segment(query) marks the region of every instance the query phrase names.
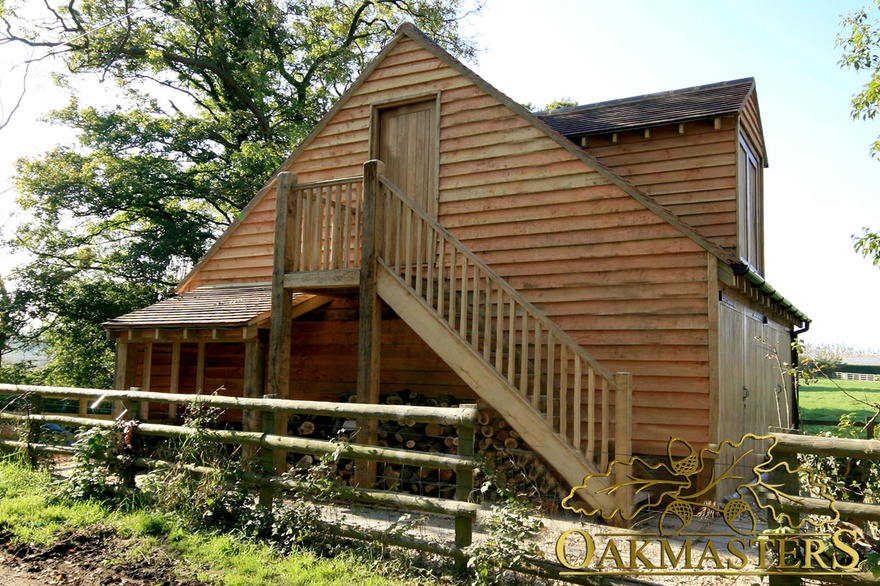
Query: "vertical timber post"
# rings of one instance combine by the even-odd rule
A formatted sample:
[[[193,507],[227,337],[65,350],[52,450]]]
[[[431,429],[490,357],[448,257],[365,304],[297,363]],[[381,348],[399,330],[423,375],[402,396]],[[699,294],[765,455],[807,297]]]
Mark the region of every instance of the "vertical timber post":
[[[114,385],[114,389],[119,390],[125,390],[129,389],[135,385],[136,369],[136,357],[133,344],[121,339],[117,339],[116,346],[116,363]],[[122,402],[117,400],[112,402],[111,414],[114,419],[120,416],[125,407]]]
[[[773,454],[774,469],[770,474],[769,484],[778,486],[778,489],[786,495],[800,496],[800,487],[797,474],[786,473],[786,467],[793,471],[798,469],[797,454],[791,453]],[[770,575],[768,580],[769,586],[798,586],[802,584],[801,578],[797,576],[775,575]],[[774,517],[770,508],[767,517],[768,529],[777,529],[782,526]],[[789,513],[792,521],[796,524],[800,522],[800,515]],[[786,466],[778,466],[782,462]],[[776,564],[780,564],[780,559]]]
[[[245,342],[245,371],[243,387],[243,397],[248,398],[262,398],[264,391],[264,372],[265,350],[264,344],[260,339],[260,335],[258,331],[255,337]],[[244,409],[242,427],[244,432],[257,432],[262,430],[262,424],[259,411]],[[243,454],[246,466],[250,466],[254,461],[257,451],[254,446],[244,445]]]
[[[293,243],[289,231],[295,219],[294,198],[290,197],[292,189],[298,179],[294,173],[280,172],[276,184],[276,214],[274,240],[274,252],[272,282],[272,302],[269,347],[268,393],[279,399],[289,399],[292,303],[292,292],[284,287],[284,275],[292,270],[292,249],[298,243]],[[287,415],[280,413],[274,419],[274,434],[287,435]],[[275,470],[278,475],[284,472],[286,454],[278,449],[275,454]],[[270,431],[264,428],[264,433]]]
[[[474,455],[476,412],[477,404],[460,405],[462,416],[458,429],[458,444],[457,455],[473,459]],[[455,516],[455,543],[459,552],[472,544],[473,536],[473,516],[460,514]],[[456,488],[455,499],[461,501],[468,501],[474,489],[474,473],[472,468],[456,470]],[[466,570],[467,560],[464,555],[457,555],[456,560],[456,569],[462,572]],[[468,413],[473,413],[472,418]]]
[[[33,445],[40,443],[41,427],[41,423],[29,417],[27,424],[27,447],[30,464],[35,469],[38,465],[38,453]],[[44,400],[42,395],[33,394],[28,397],[29,404],[28,411],[29,416],[42,414]]]
[[[278,452],[286,456],[286,452],[269,449],[264,445],[261,449],[261,453],[263,468],[263,474],[269,476],[278,475],[276,462]],[[275,413],[267,410],[262,412],[262,429],[263,435],[274,433],[276,425]],[[259,499],[259,503],[265,507],[271,509],[275,494],[275,489],[271,486],[265,485],[260,488]],[[264,399],[276,398],[275,396],[268,394],[263,396]]]
[[[364,202],[359,298],[358,361],[358,371],[356,396],[360,404],[377,404],[379,400],[381,332],[381,302],[378,296],[376,286],[377,255],[382,237],[382,206],[380,184],[380,176],[384,171],[384,164],[376,159],[364,164]],[[360,487],[372,487],[375,483],[377,465],[375,461],[356,461],[355,466],[354,485]],[[361,419],[357,423],[359,443],[376,445],[378,430],[378,420]]]
[[[615,375],[616,388],[615,397],[615,447],[614,460],[622,462],[628,462],[632,456],[632,392],[633,378],[631,373],[620,372]],[[633,509],[633,494],[631,488],[626,486],[622,486],[615,491],[615,506],[620,510],[621,522],[625,522],[623,516],[631,514]],[[620,485],[625,483],[629,480],[624,466],[617,466],[616,476],[614,480],[615,484]]]

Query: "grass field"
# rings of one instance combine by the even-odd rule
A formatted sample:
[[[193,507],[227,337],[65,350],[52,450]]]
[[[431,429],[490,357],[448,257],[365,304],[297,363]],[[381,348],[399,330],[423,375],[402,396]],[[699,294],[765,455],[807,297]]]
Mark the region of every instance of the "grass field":
[[[854,414],[853,420],[864,422],[866,418],[874,415],[877,410],[864,403],[873,405],[880,404],[880,382],[833,380],[821,379],[808,385],[802,385],[799,392],[800,402],[800,415],[802,420],[838,421],[843,415]],[[814,432],[826,429],[819,426],[808,425],[804,427],[806,431]]]

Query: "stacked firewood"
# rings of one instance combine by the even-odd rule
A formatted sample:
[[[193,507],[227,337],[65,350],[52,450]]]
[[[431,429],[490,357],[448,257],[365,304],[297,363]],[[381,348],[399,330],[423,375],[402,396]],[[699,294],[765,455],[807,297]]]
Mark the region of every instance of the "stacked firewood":
[[[479,488],[482,482],[488,480],[503,485],[536,501],[558,501],[564,493],[555,479],[506,421],[491,410],[481,409],[475,431],[475,453],[481,463],[479,472],[475,478],[475,488]],[[458,431],[454,426],[431,423],[380,421],[378,431],[378,445],[388,447],[454,455],[458,452]],[[390,463],[377,463],[377,488],[428,496],[454,497],[456,490],[455,472],[451,470],[408,466]],[[290,420],[289,430],[292,435],[322,439],[338,438],[342,440],[357,441],[357,437],[352,437],[355,422],[323,417],[302,416]],[[430,397],[405,389],[380,397],[380,403],[392,405],[413,405],[447,407],[457,407],[464,402],[450,395]],[[351,482],[353,466],[352,461],[345,460],[334,463],[336,479],[345,484]],[[293,461],[298,465],[304,466],[313,463],[315,458],[304,456]],[[475,490],[475,496],[491,499],[495,491],[482,492]],[[346,395],[339,398],[343,401],[354,400]]]

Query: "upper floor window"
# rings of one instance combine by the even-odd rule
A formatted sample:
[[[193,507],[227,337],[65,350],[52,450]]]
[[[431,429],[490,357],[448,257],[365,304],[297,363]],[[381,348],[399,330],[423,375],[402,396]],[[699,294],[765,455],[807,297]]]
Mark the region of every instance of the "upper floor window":
[[[737,184],[737,229],[738,252],[741,259],[748,262],[756,271],[763,274],[763,218],[762,163],[745,135],[740,133],[737,170],[738,175]]]

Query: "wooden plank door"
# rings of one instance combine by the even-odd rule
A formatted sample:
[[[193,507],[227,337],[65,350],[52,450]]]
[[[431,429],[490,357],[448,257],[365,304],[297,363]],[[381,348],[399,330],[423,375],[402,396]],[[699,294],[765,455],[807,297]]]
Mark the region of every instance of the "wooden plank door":
[[[432,217],[437,218],[438,200],[438,170],[437,109],[436,98],[427,101],[380,109],[376,121],[378,126],[375,130],[375,146],[373,155],[385,163],[385,175],[423,208]]]

